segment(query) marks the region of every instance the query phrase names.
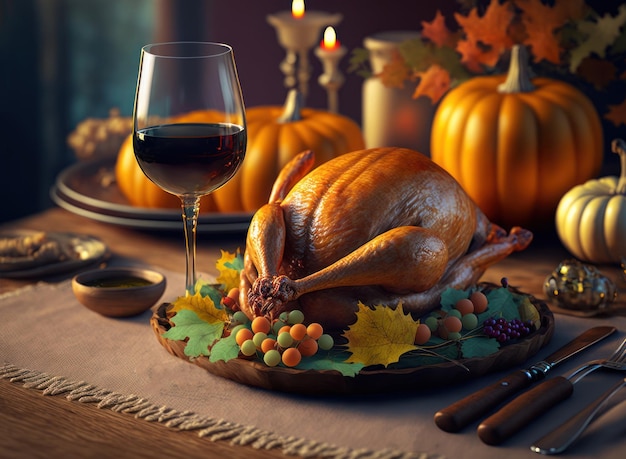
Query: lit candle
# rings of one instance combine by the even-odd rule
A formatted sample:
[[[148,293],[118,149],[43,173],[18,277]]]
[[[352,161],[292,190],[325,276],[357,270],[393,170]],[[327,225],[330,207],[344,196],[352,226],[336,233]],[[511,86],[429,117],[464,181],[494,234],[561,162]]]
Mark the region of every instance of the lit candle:
[[[305,7],[304,0],[293,0],[292,3],[292,16],[297,19],[302,18],[304,15],[305,11]]]
[[[324,32],[323,39],[321,42],[321,47],[325,50],[329,51],[340,48],[340,44],[336,37],[336,32],[332,26],[327,26]]]
[[[338,68],[338,64],[340,60],[346,53],[346,49],[340,45],[333,27],[329,26],[324,30],[324,35],[319,47],[315,51],[316,56],[319,58],[323,65],[324,72],[318,79],[319,84],[326,89],[328,97],[328,110],[334,113],[338,113],[338,90],[345,80]]]
[[[297,78],[302,95],[306,96],[308,89],[308,81],[311,69],[308,60],[308,51],[316,45],[323,27],[329,25],[335,25],[342,20],[342,15],[315,11],[305,11],[304,0],[292,0],[292,11],[280,12],[266,16],[268,23],[275,27],[279,44],[286,50],[286,57],[279,66],[285,75],[285,86],[289,88],[294,86]],[[299,65],[296,72],[296,64],[297,60]]]

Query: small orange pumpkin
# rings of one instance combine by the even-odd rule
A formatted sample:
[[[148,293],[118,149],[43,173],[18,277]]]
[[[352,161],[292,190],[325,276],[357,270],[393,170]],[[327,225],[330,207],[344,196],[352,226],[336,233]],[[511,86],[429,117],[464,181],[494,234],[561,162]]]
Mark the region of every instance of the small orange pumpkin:
[[[556,208],[563,194],[574,186],[594,177],[599,173],[603,158],[603,133],[600,119],[591,101],[573,86],[553,79],[541,78],[530,79],[523,48],[515,46],[513,50],[508,75],[476,77],[451,90],[443,99],[435,115],[431,136],[431,157],[457,180],[491,220],[503,226],[521,225],[532,228],[553,224]]]
[[[248,136],[246,156],[240,170],[227,184],[203,199],[201,209],[223,212],[253,212],[267,202],[274,182],[283,166],[301,151],[309,149],[314,150],[318,165],[339,155],[364,148],[363,136],[359,126],[347,117],[325,111],[301,107],[301,96],[293,89],[288,96],[284,107],[276,106],[253,107],[247,110],[246,117]],[[131,139],[126,139],[119,152],[116,167],[116,179],[122,192],[133,205],[148,207],[159,207],[180,206],[176,198],[161,190],[144,176],[134,157]],[[187,121],[201,121],[205,112],[194,112],[180,119]]]

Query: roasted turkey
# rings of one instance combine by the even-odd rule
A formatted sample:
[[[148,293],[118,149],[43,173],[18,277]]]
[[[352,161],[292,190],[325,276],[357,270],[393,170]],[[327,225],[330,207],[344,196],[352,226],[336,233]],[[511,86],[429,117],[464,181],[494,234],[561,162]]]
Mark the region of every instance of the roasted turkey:
[[[394,308],[399,302],[417,318],[438,306],[441,293],[448,287],[466,288],[476,283],[487,267],[514,252],[525,249],[532,240],[532,232],[518,227],[512,228],[510,233],[491,223],[451,176],[427,157],[415,151],[399,148],[376,148],[349,153],[331,160],[312,170],[314,155],[309,150],[295,157],[279,174],[268,203],[258,210],[253,217],[248,231],[239,294],[239,307],[251,318],[260,315],[275,317],[285,310],[300,309],[308,322],[319,322],[329,331],[341,331],[355,321],[358,301],[371,306],[382,304]]]

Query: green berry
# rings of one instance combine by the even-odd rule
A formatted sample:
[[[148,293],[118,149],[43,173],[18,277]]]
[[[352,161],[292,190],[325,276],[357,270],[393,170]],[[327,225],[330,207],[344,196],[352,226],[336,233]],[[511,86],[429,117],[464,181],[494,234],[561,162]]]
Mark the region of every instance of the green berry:
[[[263,341],[267,338],[267,334],[262,332],[257,332],[253,337],[253,341],[257,348],[260,348]]]
[[[241,311],[237,311],[233,314],[232,318],[234,323],[243,324],[248,323],[249,319],[246,315],[246,314]]]
[[[428,326],[431,331],[431,332],[435,332],[437,330],[438,326],[438,322],[437,318],[433,316],[429,316],[424,320],[424,324]]]
[[[478,325],[478,320],[477,316],[473,313],[469,313],[464,316],[463,316],[461,320],[463,325],[463,328],[467,330],[471,330],[477,327]]]
[[[264,360],[265,364],[271,367],[273,367],[277,365],[281,362],[281,355],[277,350],[273,349],[267,352],[264,356]]]
[[[327,334],[323,334],[318,340],[318,347],[323,350],[330,350],[334,345],[334,340],[331,336]]]
[[[304,314],[299,310],[293,310],[291,311],[290,311],[287,319],[287,323],[290,325],[299,324],[299,323],[303,323],[304,319]]]
[[[257,348],[253,340],[247,340],[242,343],[241,348],[241,352],[246,356],[251,356],[255,354]]]
[[[293,338],[290,334],[289,332],[282,332],[284,333],[280,333],[277,337],[277,342],[279,346],[283,348],[287,348],[291,346],[293,343]]]

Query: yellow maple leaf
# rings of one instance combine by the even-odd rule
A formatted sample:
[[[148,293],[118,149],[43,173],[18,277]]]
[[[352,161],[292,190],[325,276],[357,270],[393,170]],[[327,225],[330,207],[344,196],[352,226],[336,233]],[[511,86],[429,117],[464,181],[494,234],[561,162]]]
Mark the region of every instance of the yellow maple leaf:
[[[433,64],[424,72],[417,72],[416,75],[421,79],[413,94],[413,98],[417,98],[422,95],[430,98],[434,104],[438,102],[445,93],[449,90],[451,80],[449,72],[445,69],[438,65]]]
[[[238,248],[236,253],[232,253],[222,250],[220,259],[217,260],[216,267],[220,274],[215,280],[220,284],[224,285],[224,289],[227,293],[231,289],[239,286],[240,274],[240,270],[236,269],[236,267],[240,261],[238,258],[240,253]]]
[[[209,296],[202,296],[199,291],[193,295],[189,295],[178,297],[172,304],[171,312],[177,312],[184,309],[194,311],[200,319],[209,323],[213,323],[226,322],[228,319],[228,313],[223,309],[217,308]]]
[[[360,363],[367,366],[380,364],[385,366],[398,361],[401,355],[407,352],[418,348],[414,343],[418,322],[414,321],[409,314],[405,315],[401,302],[395,309],[381,305],[371,308],[359,302],[356,322],[350,326],[343,335],[348,341],[347,346],[352,355],[345,361],[351,363]]]

